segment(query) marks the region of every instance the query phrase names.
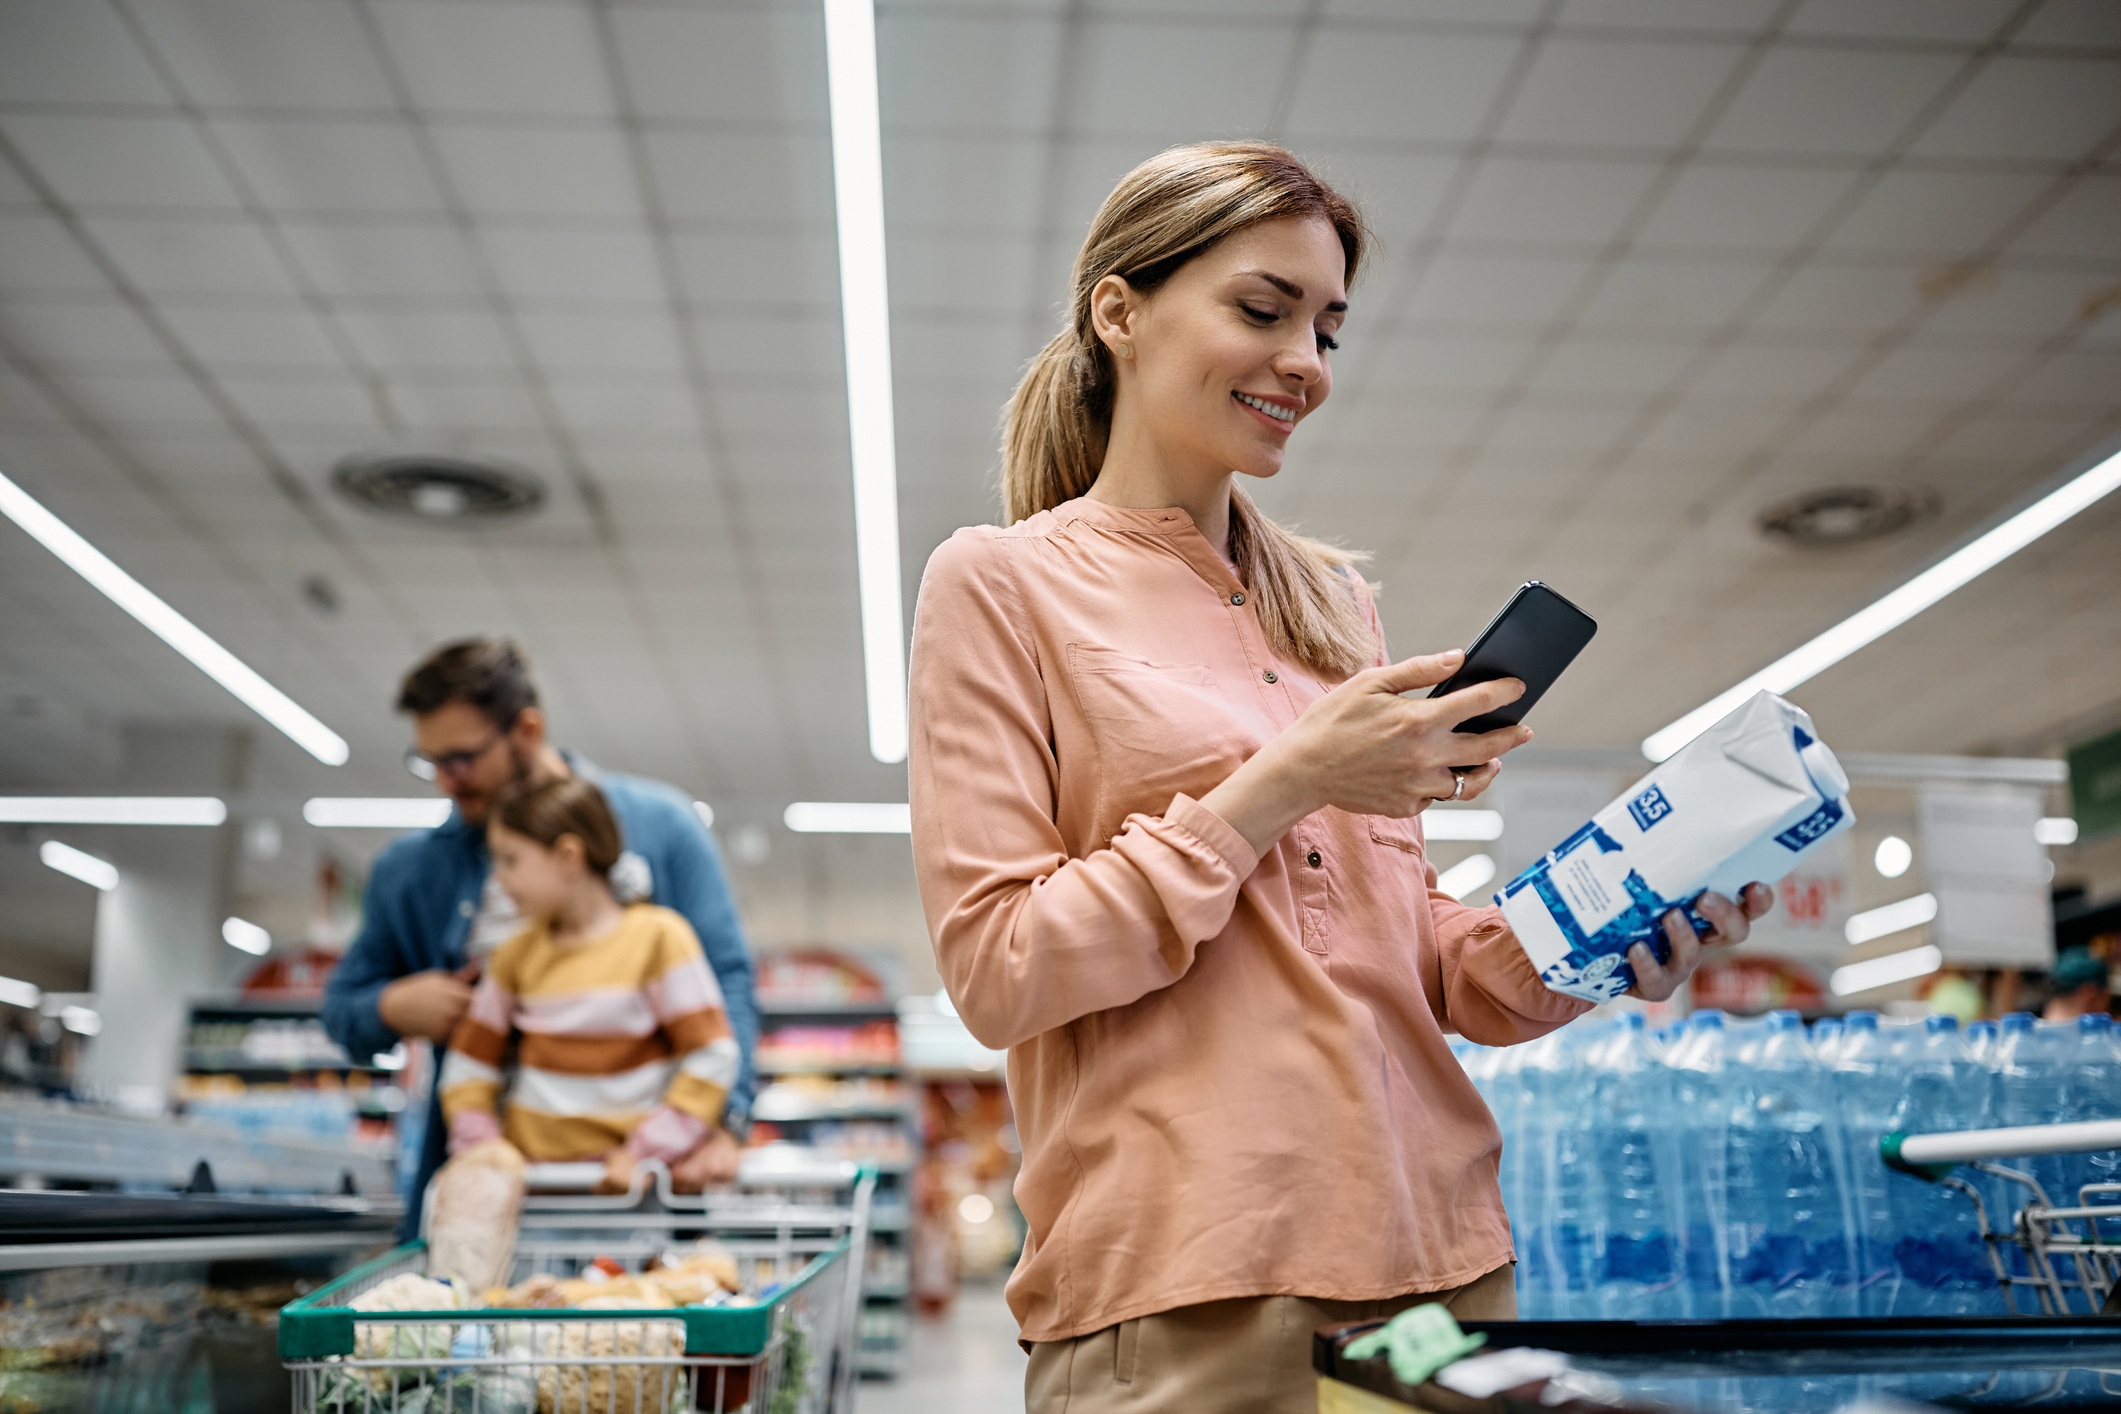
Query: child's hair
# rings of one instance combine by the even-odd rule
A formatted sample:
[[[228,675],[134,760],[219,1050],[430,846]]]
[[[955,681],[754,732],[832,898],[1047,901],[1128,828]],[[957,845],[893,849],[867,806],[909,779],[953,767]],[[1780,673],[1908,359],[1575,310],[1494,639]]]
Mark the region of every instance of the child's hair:
[[[588,869],[606,879],[622,853],[622,836],[603,793],[596,785],[576,775],[540,782],[522,782],[508,789],[494,802],[493,821],[550,849],[566,834],[581,840]]]

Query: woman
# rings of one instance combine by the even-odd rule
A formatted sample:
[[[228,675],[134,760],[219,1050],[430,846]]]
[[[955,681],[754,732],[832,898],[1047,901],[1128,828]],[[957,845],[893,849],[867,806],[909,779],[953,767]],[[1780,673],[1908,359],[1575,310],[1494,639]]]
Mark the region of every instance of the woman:
[[[1516,682],[1482,684],[1434,701],[1399,696],[1446,680],[1460,653],[1389,662],[1370,595],[1345,552],[1288,534],[1253,507],[1234,477],[1275,475],[1293,430],[1321,405],[1365,234],[1356,210],[1280,148],[1212,143],[1164,152],[1125,177],[1099,211],[1075,267],[1070,325],[1033,361],[1008,408],[1002,490],[1009,527],[962,529],[931,558],[920,596],[913,650],[911,790],[916,866],[942,975],[965,1023],[984,1044],[1006,1048],[1024,1158],[1016,1193],[1031,1231],[1008,1293],[1030,1351],[1030,1410],[1315,1408],[1307,1351],[1315,1325],[1440,1299],[1466,1319],[1514,1315],[1509,1228],[1496,1184],[1499,1132],[1447,1047],[1447,1030],[1494,1046],[1535,1039],[1586,1008],[1542,987],[1499,915],[1438,894],[1417,818],[1433,799],[1478,799],[1528,728],[1459,736],[1453,726],[1518,696]],[[1702,942],[1675,915],[1669,965],[1636,951],[1642,995],[1668,997],[1711,945],[1741,940],[1770,895],[1750,885],[1744,909],[1712,896],[1700,905],[1719,931]]]

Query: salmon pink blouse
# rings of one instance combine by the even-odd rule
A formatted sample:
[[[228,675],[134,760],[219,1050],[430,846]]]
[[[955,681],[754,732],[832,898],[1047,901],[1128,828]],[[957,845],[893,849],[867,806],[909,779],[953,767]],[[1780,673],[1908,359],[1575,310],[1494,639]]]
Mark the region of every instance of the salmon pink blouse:
[[[1004,1048],[1023,1159],[1015,1191],[1030,1232],[1007,1295],[1028,1341],[1060,1340],[1182,1305],[1269,1293],[1361,1301],[1460,1286],[1512,1260],[1510,1232],[1497,1185],[1500,1133],[1447,1045],[1451,1031],[1492,1046],[1534,1039],[1587,1007],[1544,989],[1495,908],[1467,908],[1436,889],[1419,822],[1324,809],[1298,823],[1263,856],[1199,801],[1332,684],[1270,651],[1242,585],[1183,511],[1122,509],[1081,498],[1008,528],[965,528],[934,553],[921,586],[912,651],[910,781],[915,867],[942,978],[967,1027],[985,1045]]]

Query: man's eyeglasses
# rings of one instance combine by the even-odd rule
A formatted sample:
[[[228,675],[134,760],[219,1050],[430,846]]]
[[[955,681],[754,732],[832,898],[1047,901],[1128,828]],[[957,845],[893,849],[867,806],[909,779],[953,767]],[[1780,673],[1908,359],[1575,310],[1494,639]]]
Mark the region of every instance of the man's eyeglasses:
[[[404,758],[408,771],[423,780],[433,781],[444,775],[453,776],[461,775],[472,769],[476,762],[506,735],[508,728],[497,728],[483,742],[471,749],[453,751],[430,757],[415,748],[408,749]]]

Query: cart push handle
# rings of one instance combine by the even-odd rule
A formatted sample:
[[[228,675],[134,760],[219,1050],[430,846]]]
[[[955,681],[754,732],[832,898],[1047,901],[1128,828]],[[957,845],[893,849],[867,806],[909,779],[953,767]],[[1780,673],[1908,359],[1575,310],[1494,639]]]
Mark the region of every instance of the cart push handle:
[[[1916,1135],[1893,1132],[1880,1138],[1880,1155],[1888,1166],[1932,1181],[1945,1177],[1954,1166],[1979,1160],[2121,1149],[2121,1118],[2081,1122]]]

